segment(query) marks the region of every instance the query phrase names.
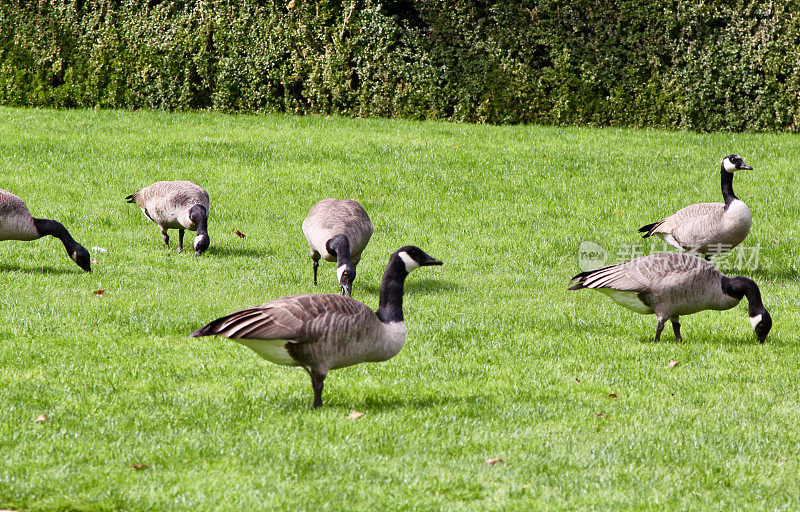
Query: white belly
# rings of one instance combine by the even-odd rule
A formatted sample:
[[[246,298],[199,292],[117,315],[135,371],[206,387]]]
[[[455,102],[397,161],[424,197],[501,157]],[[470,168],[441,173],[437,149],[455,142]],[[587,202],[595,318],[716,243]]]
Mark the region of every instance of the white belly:
[[[636,292],[630,291],[624,291],[614,290],[607,288],[600,288],[597,290],[610,297],[613,301],[622,306],[635,312],[642,314],[650,314],[654,313],[653,309],[643,303]]]
[[[251,349],[261,357],[273,363],[286,366],[299,366],[299,363],[291,356],[285,346],[291,342],[287,340],[277,339],[270,340],[250,339],[235,339],[235,341]]]

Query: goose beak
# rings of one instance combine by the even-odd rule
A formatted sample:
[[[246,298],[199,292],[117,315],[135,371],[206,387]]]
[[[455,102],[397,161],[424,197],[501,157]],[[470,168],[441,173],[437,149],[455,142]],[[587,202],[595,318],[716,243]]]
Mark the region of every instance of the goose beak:
[[[426,260],[422,262],[420,262],[420,266],[426,266],[443,265],[442,261],[429,256],[430,255],[426,255],[429,259]]]
[[[341,294],[347,296],[347,297],[351,297],[352,293],[352,283],[348,283],[350,284],[341,284],[340,286],[341,290]]]
[[[754,169],[750,166],[746,164],[742,163],[742,165],[737,168],[740,170],[752,170]]]

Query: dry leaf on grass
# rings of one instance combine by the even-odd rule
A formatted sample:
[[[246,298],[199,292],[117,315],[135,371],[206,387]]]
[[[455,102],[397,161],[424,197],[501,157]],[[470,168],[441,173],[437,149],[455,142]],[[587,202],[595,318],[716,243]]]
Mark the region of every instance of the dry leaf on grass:
[[[350,414],[346,417],[348,418],[346,419],[355,420],[363,416],[365,414],[354,410],[352,410]]]
[[[598,413],[597,416],[599,418],[604,418],[606,415],[603,413]]]
[[[42,413],[35,421],[35,423],[40,423],[44,422],[49,421],[46,415],[46,414]]]
[[[139,464],[135,463],[131,465],[132,468],[136,470],[141,470],[149,468],[149,464]]]
[[[678,361],[676,360],[670,360],[667,367],[670,368],[676,367],[678,365]]]
[[[246,236],[246,235],[241,232],[242,231],[236,230],[235,233],[238,237],[243,238],[247,237]]]
[[[107,292],[105,290],[99,289],[100,290],[96,290],[92,293],[95,295],[102,296]]]
[[[489,465],[502,464],[504,463],[503,459],[499,458],[489,458],[484,461],[484,465]]]
[[[608,398],[618,398],[618,395],[614,393],[610,393],[607,397]]]

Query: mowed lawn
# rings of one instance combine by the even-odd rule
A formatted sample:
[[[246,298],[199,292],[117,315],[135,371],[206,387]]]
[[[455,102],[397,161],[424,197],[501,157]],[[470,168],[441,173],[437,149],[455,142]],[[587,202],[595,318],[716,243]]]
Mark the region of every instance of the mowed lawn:
[[[34,216],[60,220],[97,260],[90,275],[79,270],[56,239],[0,243],[0,508],[37,511],[186,510],[800,510],[800,354],[798,208],[800,137],[787,134],[698,134],[655,130],[476,126],[460,124],[306,117],[99,111],[2,110],[0,114],[0,186],[24,198]],[[313,410],[310,380],[302,370],[272,365],[230,339],[186,337],[197,327],[236,309],[294,293],[338,291],[333,264],[322,262],[317,289],[300,223],[316,200],[328,197],[357,199],[369,212],[376,230],[359,266],[352,296],[376,309],[380,281],[389,253],[413,243],[446,264],[417,270],[406,280],[405,310],[409,336],[401,353],[389,361],[332,371],[325,384],[323,409]],[[718,165],[726,154],[739,153],[755,170],[737,172],[733,187],[753,212],[753,229],[743,245],[760,248],[758,268],[735,272],[757,280],[775,325],[765,345],[758,344],[747,319],[746,300],[733,310],[682,317],[684,342],[676,343],[668,325],[660,343],[652,343],[656,319],[620,308],[600,293],[566,291],[570,278],[577,273],[579,244],[587,239],[608,247],[611,262],[640,237],[636,229],[688,204],[721,200]],[[209,190],[211,249],[201,257],[165,250],[158,229],[123,197],[157,180],[189,179]]]

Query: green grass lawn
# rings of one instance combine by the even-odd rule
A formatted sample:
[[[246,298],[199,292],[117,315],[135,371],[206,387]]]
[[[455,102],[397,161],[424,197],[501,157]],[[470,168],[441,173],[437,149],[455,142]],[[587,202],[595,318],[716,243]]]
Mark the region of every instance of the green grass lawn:
[[[99,111],[55,111],[0,108],[0,186],[24,198],[34,216],[59,219],[97,260],[90,275],[79,270],[56,239],[0,243],[0,508],[43,511],[204,510],[796,510],[800,509],[800,363],[797,201],[800,140],[797,135],[665,132],[656,130],[477,126],[457,124],[303,117]],[[402,245],[416,244],[446,265],[418,269],[406,282],[407,345],[386,363],[361,365],[331,372],[326,382],[323,409],[311,410],[311,384],[303,370],[274,366],[228,338],[186,338],[195,328],[236,309],[294,293],[338,291],[333,263],[322,263],[316,290],[301,223],[313,203],[325,197],[355,198],[368,210],[376,230],[358,268],[352,296],[374,308],[387,256]],[[652,343],[656,318],[623,310],[598,292],[567,292],[582,240],[594,240],[611,250],[639,240],[638,228],[691,203],[720,200],[719,161],[735,151],[755,170],[737,173],[733,187],[754,213],[753,228],[744,245],[761,247],[758,268],[739,272],[758,281],[775,326],[765,345],[758,344],[747,320],[746,301],[731,310],[682,317],[684,343],[677,344],[668,325],[659,344]],[[158,228],[122,198],[143,186],[166,179],[190,179],[211,194],[210,249],[201,258],[165,250]],[[359,420],[346,418],[353,409],[365,413]]]

